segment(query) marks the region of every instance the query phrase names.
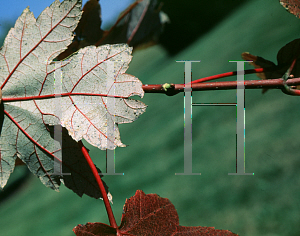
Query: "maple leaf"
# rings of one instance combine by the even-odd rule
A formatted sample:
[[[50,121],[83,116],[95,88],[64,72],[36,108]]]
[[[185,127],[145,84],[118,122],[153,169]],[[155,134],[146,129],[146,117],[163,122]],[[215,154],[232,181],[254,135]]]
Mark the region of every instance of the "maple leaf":
[[[144,94],[141,81],[131,75],[125,73],[132,57],[131,54],[132,49],[125,44],[117,44],[115,45],[106,45],[99,47],[91,46],[80,49],[78,53],[72,57],[70,61],[61,68],[63,75],[61,100],[63,112],[61,120],[61,124],[68,129],[70,135],[77,141],[83,138],[91,144],[103,150],[108,148],[113,149],[117,146],[125,146],[121,141],[117,124],[125,123],[129,123],[137,119],[146,109],[146,105],[137,100],[127,98],[136,94],[142,98]],[[37,102],[42,113],[49,113],[49,103],[39,99]],[[107,123],[111,123],[113,127],[110,131]],[[53,84],[53,78],[48,81]],[[54,105],[55,101],[50,101]]]
[[[179,220],[176,209],[169,199],[160,197],[156,194],[145,194],[142,190],[137,190],[134,196],[126,200],[124,207],[120,226],[116,229],[103,223],[88,223],[85,225],[78,225],[73,230],[77,236],[99,236],[128,235],[135,236],[141,235],[148,236],[154,235],[169,236],[178,236],[219,235],[235,236],[238,235],[226,230],[218,230],[211,227],[185,227],[179,225]]]
[[[89,182],[96,187],[96,182],[91,181],[92,175],[84,174],[86,167],[79,168],[77,163],[84,163],[83,156],[69,135],[78,141],[84,138],[93,145],[103,149],[109,148],[113,149],[118,146],[125,146],[121,141],[117,124],[131,122],[144,112],[146,107],[142,102],[127,98],[133,95],[143,96],[142,83],[135,77],[125,73],[131,58],[132,49],[125,45],[105,45],[101,47],[88,47],[82,49],[68,60],[61,62],[52,62],[73,41],[73,32],[76,27],[81,16],[81,0],[66,0],[61,3],[57,0],[51,6],[46,8],[36,20],[27,7],[16,22],[15,27],[10,30],[0,51],[0,81],[2,93],[2,102],[0,106],[0,187],[4,187],[14,167],[16,158],[20,158],[35,175],[39,177],[43,184],[57,190],[62,180],[68,181],[66,185],[79,195],[85,193],[94,197],[99,196],[90,190],[81,189]],[[60,142],[51,137],[50,126],[63,125],[70,134],[62,133]],[[71,173],[71,178],[54,173],[54,162],[61,163],[63,169]],[[60,158],[62,154],[67,157]]]

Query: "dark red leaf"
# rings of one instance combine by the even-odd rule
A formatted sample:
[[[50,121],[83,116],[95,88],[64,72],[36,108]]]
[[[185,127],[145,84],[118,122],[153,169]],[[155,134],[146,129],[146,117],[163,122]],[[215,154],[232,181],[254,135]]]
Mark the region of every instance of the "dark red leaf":
[[[300,1],[298,0],[280,0],[281,5],[287,10],[291,13],[295,15],[296,17],[300,18]]]
[[[198,235],[205,236],[237,236],[237,234],[235,234],[227,230],[218,230],[213,228],[215,227],[200,227],[202,226],[194,227],[189,227],[179,226],[178,225],[177,230],[172,236],[200,236]]]
[[[110,226],[100,223],[87,223],[85,226],[81,225],[76,226],[73,230],[77,236],[110,236],[114,235],[123,236],[141,236],[139,235],[148,236],[193,236],[203,235],[210,236],[236,236],[238,235],[226,230],[218,230],[211,227],[189,227],[179,226],[179,219],[174,205],[166,198],[162,198],[156,194],[145,194],[142,190],[137,190],[135,195],[127,200],[126,201],[124,207],[120,226],[116,230]]]
[[[73,230],[74,233],[78,236],[115,236],[116,234],[116,229],[113,228],[105,224],[101,223],[88,223],[85,225],[77,225]]]
[[[127,200],[126,200],[123,211],[121,222],[119,229],[123,234],[142,235],[162,235],[161,232],[164,235],[172,235],[172,233],[176,231],[176,228],[179,223],[179,219],[175,208],[173,204],[166,198],[162,198],[155,194],[145,194],[142,190],[137,190],[135,195]]]

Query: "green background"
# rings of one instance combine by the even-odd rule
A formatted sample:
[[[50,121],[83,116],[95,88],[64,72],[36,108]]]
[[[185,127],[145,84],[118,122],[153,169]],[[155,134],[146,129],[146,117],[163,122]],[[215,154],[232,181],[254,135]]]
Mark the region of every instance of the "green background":
[[[113,209],[118,225],[120,222],[123,205],[126,199],[134,195],[136,190],[140,189],[147,193],[157,193],[162,197],[169,198],[177,209],[181,226],[208,226],[220,229],[228,229],[242,236],[269,236],[300,235],[300,188],[300,157],[299,133],[300,127],[299,98],[286,95],[279,90],[271,90],[264,94],[259,90],[246,90],[245,97],[246,172],[254,172],[255,176],[227,176],[235,170],[235,146],[236,122],[235,107],[193,107],[193,173],[201,172],[201,176],[174,176],[183,171],[183,138],[183,93],[170,97],[159,94],[146,94],[142,100],[148,107],[145,113],[132,124],[119,125],[122,141],[129,147],[116,149],[116,172],[124,172],[125,176],[104,176],[113,196]],[[193,63],[193,79],[235,70],[237,65],[228,61],[241,60],[240,54],[245,51],[258,55],[275,62],[278,50],[287,43],[299,37],[300,20],[285,11],[278,1],[264,0],[253,0],[241,6],[212,30],[201,37],[193,44],[177,55],[170,57],[162,47],[156,46],[143,50],[134,52],[128,73],[137,76],[144,84],[183,83],[184,69],[183,63],[176,63],[176,60],[201,60],[201,63]],[[72,228],[78,224],[84,224],[88,222],[108,222],[103,202],[84,196],[80,198],[70,190],[62,186],[59,193],[46,188],[39,180],[32,175],[22,181],[20,186],[5,198],[5,191],[15,184],[27,172],[24,166],[16,169],[1,195],[0,208],[0,222],[1,236],[58,235],[73,235]],[[193,102],[235,102],[236,90],[230,91],[215,91],[193,92]],[[92,158],[100,169],[105,170],[105,153],[88,145]],[[246,75],[246,79],[256,79],[256,75]]]

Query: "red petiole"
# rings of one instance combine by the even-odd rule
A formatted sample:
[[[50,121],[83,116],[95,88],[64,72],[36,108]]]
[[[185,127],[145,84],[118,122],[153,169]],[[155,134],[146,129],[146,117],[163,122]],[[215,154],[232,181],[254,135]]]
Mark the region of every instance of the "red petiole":
[[[115,220],[111,206],[104,186],[102,181],[94,164],[91,158],[88,153],[87,149],[84,146],[81,140],[78,143],[85,158],[88,163],[89,167],[90,167],[97,182],[100,190],[103,197],[103,200],[105,205],[109,220],[111,226],[116,229],[118,228],[117,224]]]

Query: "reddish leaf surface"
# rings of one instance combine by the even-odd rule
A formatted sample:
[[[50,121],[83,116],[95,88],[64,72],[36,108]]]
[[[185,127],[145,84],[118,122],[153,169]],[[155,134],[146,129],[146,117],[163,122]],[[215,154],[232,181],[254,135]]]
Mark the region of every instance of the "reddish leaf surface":
[[[291,13],[295,15],[296,17],[300,18],[300,1],[298,0],[280,0],[281,5],[287,10]]]
[[[195,227],[191,227],[179,226],[178,225],[177,230],[172,236],[200,236],[198,235],[205,236],[237,236],[237,234],[235,234],[227,230],[220,230],[216,229],[213,227],[200,227],[202,226]]]
[[[176,229],[176,228],[179,223],[177,212],[173,204],[166,198],[162,198],[155,194],[146,194],[142,191],[138,190],[134,196],[127,200],[126,200],[119,229],[123,234],[142,235],[159,235],[163,233],[165,235],[171,235]]]
[[[108,225],[100,223],[88,223],[85,225],[80,225],[76,226],[73,230],[76,235],[79,236],[113,236],[117,235],[117,230]]]
[[[232,236],[236,236],[238,235],[226,230],[218,230],[211,227],[189,227],[179,226],[179,219],[174,205],[166,198],[162,198],[156,194],[145,194],[142,190],[137,190],[135,195],[126,201],[123,210],[121,224],[117,230],[107,225],[100,223],[88,223],[85,225],[78,225],[73,230],[77,236],[103,236],[122,235],[141,236],[139,235],[148,236],[192,236],[205,235]]]

